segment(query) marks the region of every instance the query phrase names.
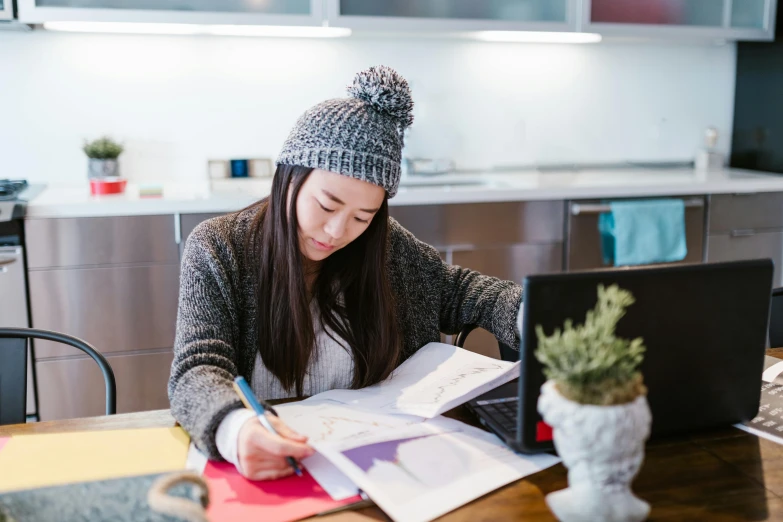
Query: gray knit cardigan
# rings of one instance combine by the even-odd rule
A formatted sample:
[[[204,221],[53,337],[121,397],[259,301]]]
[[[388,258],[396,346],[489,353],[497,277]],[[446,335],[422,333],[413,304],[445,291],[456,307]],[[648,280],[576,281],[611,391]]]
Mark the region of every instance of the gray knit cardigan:
[[[218,425],[229,412],[242,406],[232,386],[233,377],[242,374],[250,383],[258,346],[253,285],[256,268],[245,262],[246,239],[254,216],[258,210],[254,208],[211,219],[200,224],[187,239],[181,269],[179,304],[173,360],[168,388],[172,414],[189,433],[196,445],[212,459],[221,459],[214,440]],[[515,330],[515,319],[523,297],[520,285],[483,275],[471,270],[445,264],[435,249],[417,239],[394,220],[390,219],[387,264],[399,325],[403,341],[403,355],[407,358],[426,343],[440,341],[440,333],[455,334],[466,324],[476,324],[486,329],[507,345],[517,347],[519,343]]]

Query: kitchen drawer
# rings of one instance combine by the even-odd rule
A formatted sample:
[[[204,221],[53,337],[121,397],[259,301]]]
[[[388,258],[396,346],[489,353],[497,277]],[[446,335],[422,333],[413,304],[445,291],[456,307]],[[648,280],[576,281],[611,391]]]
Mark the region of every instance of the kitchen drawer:
[[[30,272],[29,277],[32,323],[34,327],[57,331],[81,338],[103,353],[156,349],[171,347],[174,341],[179,285],[179,264],[162,265],[45,270]],[[36,355],[37,359],[77,354],[74,349],[46,341],[36,341]]]
[[[474,270],[486,275],[512,281],[521,284],[525,276],[536,273],[553,272],[560,272],[562,268],[562,243],[552,243],[550,244],[524,244],[453,251],[451,255],[451,264]]]
[[[25,221],[25,227],[28,265],[30,269],[140,263],[177,263],[180,259],[175,237],[175,217],[171,215],[152,216],[139,216],[43,219],[29,219]]]
[[[40,420],[44,421],[61,419],[105,415],[105,387],[102,375],[96,363],[91,358],[80,358],[36,362],[39,396]],[[125,413],[169,408],[167,386],[173,354],[170,349],[159,353],[113,356],[106,357],[114,372],[117,386],[117,413]]]
[[[714,195],[710,197],[710,207],[709,234],[727,233],[732,230],[749,229],[783,228],[783,193],[732,194]]]
[[[735,236],[727,234],[719,235],[709,235],[707,245],[707,261],[711,262],[766,258],[771,258],[774,263],[773,287],[783,287],[783,277],[781,269],[783,262],[783,231],[774,231],[776,232],[752,233],[747,235]]]
[[[525,243],[545,243],[562,241],[564,201],[535,201],[533,202],[513,202],[402,206],[390,206],[390,215],[422,241],[438,248],[454,245],[473,246],[480,246]]]

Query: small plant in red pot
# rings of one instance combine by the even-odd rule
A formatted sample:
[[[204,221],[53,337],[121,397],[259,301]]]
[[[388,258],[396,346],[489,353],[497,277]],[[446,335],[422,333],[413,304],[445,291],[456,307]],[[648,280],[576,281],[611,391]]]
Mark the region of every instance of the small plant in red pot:
[[[88,173],[92,194],[110,194],[123,192],[127,181],[120,177],[118,158],[124,149],[123,145],[105,136],[93,141],[86,141],[82,149],[88,157]]]

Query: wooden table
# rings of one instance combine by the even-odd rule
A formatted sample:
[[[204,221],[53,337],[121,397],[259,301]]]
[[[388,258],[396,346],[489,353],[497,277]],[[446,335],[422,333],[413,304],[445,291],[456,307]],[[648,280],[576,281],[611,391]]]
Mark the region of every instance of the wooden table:
[[[644,466],[634,484],[635,493],[653,505],[650,520],[707,520],[711,521],[768,520],[783,520],[783,446],[755,437],[733,427],[702,435],[658,441],[648,444]],[[546,521],[554,520],[544,501],[544,495],[567,486],[566,469],[561,465],[557,465],[493,492],[439,519],[450,522],[519,520]],[[25,434],[152,427],[173,427],[175,423],[168,410],[154,411],[111,416],[4,426],[0,426],[0,436]],[[346,512],[316,519],[326,522],[356,522],[388,519],[378,508],[367,508],[356,512]],[[452,415],[463,420],[472,420],[464,409],[457,408]]]

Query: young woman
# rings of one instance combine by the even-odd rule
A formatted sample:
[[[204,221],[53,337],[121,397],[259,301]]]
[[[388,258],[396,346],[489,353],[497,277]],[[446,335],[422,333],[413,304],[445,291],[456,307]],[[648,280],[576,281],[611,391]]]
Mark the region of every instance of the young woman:
[[[228,460],[250,479],[272,479],[292,473],[283,457],[305,458],[314,452],[305,439],[272,418],[279,436],[266,431],[250,411],[243,408],[231,384],[235,375],[245,376],[257,396],[267,399],[313,395],[333,388],[361,388],[383,380],[404,360],[428,342],[440,341],[440,331],[452,335],[471,322],[480,325],[508,345],[519,346],[515,325],[522,298],[520,286],[444,263],[435,249],[419,241],[389,216],[388,201],[398,190],[403,132],[412,122],[412,100],[407,82],[388,67],[375,67],[358,74],[348,91],[350,98],[328,100],[308,110],[299,118],[280,154],[270,196],[243,211],[203,222],[189,235],[184,252],[174,358],[168,390],[174,416],[210,458]]]

